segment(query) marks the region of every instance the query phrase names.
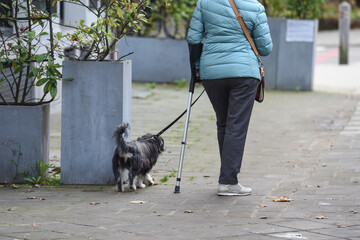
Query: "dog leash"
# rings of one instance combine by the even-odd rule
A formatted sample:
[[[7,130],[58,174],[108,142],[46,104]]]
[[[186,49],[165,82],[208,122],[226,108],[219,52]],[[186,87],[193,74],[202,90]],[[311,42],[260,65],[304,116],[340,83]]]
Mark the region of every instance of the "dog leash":
[[[177,122],[187,111],[186,109],[185,111],[172,122],[158,133],[154,136],[159,136],[161,135]],[[195,100],[191,105],[192,106],[196,103],[205,91],[205,88],[201,93]]]

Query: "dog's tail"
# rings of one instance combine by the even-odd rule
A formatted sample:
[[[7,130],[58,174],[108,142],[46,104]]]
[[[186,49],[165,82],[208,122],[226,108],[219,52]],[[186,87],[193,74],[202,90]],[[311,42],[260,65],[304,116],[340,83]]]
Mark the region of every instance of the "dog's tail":
[[[122,152],[126,151],[127,147],[126,143],[125,142],[124,137],[126,137],[128,136],[128,132],[127,131],[129,127],[129,124],[127,123],[123,123],[117,126],[113,135],[114,138],[116,138],[116,142],[118,150]]]

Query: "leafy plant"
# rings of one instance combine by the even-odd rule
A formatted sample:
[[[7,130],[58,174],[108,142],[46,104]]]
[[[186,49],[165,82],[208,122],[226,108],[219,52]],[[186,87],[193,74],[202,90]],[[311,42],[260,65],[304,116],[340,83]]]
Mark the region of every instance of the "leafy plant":
[[[178,79],[174,81],[178,89],[181,89],[188,85],[187,80],[183,78],[184,79]]]
[[[147,83],[146,86],[148,89],[154,89],[158,86],[157,85],[154,81],[153,83]]]
[[[186,37],[187,30],[189,26],[193,11],[196,5],[197,0],[171,0],[167,1],[161,0],[152,0],[147,10],[147,14],[149,17],[149,22],[144,30],[140,31],[140,35],[150,36],[155,34],[155,36],[165,33],[166,37],[173,38],[178,38],[182,39]]]
[[[160,182],[163,183],[167,182],[169,179],[167,175],[164,176],[164,177],[160,179]]]
[[[60,181],[56,176],[57,174],[58,176],[59,172],[57,172],[53,174],[49,174],[48,170],[51,168],[55,167],[54,166],[53,164],[44,164],[42,161],[41,163],[38,159],[37,163],[36,168],[31,167],[31,170],[34,176],[30,178],[25,178],[23,179],[34,185],[39,184],[48,185],[52,185],[60,183]]]
[[[45,97],[50,94],[51,100],[47,102],[53,101],[57,94],[57,81],[62,80],[62,75],[59,70],[62,66],[54,62],[54,49],[59,51],[60,47],[52,37],[52,19],[57,15],[52,15],[47,11],[41,11],[34,6],[32,0],[14,0],[7,5],[5,1],[0,3],[0,19],[6,22],[15,31],[10,31],[0,30],[0,100],[6,104],[24,105],[29,103],[34,104],[41,104],[46,102]],[[38,99],[33,99],[30,94],[35,86],[43,86],[43,95]],[[50,0],[46,0],[47,7],[50,7]],[[10,96],[6,95],[10,92]]]
[[[97,20],[89,25],[85,24],[84,20],[80,21],[73,32],[67,34],[57,33],[56,38],[63,42],[65,44],[70,44],[71,49],[76,49],[81,51],[81,55],[73,54],[66,55],[69,58],[75,60],[92,60],[103,61],[110,53],[115,52],[117,42],[128,33],[135,32],[142,28],[143,24],[147,22],[144,11],[148,4],[148,0],[139,0],[135,2],[130,0],[102,0],[98,6],[84,4],[82,0],[55,0],[55,3],[61,1],[84,7],[93,14],[94,14]]]
[[[287,7],[287,17],[298,19],[313,19],[321,17],[322,13],[322,7],[325,1],[326,0],[288,0]]]

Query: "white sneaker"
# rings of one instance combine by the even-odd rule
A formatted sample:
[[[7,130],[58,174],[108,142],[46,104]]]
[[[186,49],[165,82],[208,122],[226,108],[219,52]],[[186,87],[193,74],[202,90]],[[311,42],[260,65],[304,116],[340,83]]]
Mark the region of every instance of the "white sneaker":
[[[218,192],[217,195],[222,196],[243,196],[250,195],[252,190],[251,188],[245,187],[244,187],[241,185],[240,184],[232,185],[219,184],[218,188]]]

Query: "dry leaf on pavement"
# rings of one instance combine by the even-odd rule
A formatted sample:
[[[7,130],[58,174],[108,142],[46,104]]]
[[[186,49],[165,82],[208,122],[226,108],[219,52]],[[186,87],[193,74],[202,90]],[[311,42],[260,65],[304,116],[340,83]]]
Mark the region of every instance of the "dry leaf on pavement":
[[[316,216],[316,219],[326,219],[328,218],[322,215],[318,215],[320,216]]]
[[[185,210],[184,213],[195,213],[191,210]]]
[[[261,216],[260,219],[268,219],[268,216]]]
[[[145,201],[130,201],[131,204],[144,204],[148,202]]]
[[[90,205],[99,205],[101,203],[97,202],[90,202]]]
[[[274,197],[273,202],[289,202],[295,200],[293,199],[292,199],[286,196],[280,196],[282,197],[275,198]]]
[[[37,199],[37,197],[35,196],[31,196],[27,197],[27,199]]]

